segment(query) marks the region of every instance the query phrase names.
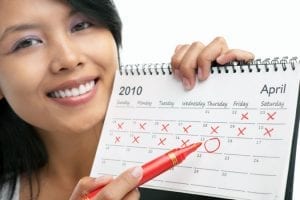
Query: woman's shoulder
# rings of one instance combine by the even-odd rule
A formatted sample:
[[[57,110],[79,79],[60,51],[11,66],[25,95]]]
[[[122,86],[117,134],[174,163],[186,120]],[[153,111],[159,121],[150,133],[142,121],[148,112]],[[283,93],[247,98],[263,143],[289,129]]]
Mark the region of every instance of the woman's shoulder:
[[[6,184],[1,188],[0,189],[0,200],[7,200],[9,197],[9,189],[8,184]],[[15,191],[12,199],[10,200],[19,200],[20,186],[20,180],[18,177],[17,181]]]

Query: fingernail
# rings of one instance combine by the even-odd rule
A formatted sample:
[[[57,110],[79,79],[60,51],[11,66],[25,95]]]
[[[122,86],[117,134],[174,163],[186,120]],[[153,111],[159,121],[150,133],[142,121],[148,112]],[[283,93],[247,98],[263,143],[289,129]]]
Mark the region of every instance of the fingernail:
[[[142,176],[143,172],[142,168],[139,166],[137,167],[136,167],[131,171],[131,175],[136,178],[138,178]]]
[[[180,80],[180,75],[179,70],[175,69],[174,71],[174,75],[177,80]]]
[[[187,78],[183,78],[182,80],[183,82],[183,86],[184,84],[185,89],[190,90],[191,89],[191,85],[188,79]]]
[[[198,68],[198,72],[197,73],[198,79],[200,79],[201,81],[202,77],[202,72],[201,68]]]
[[[97,183],[99,183],[103,182],[109,178],[111,177],[108,176],[101,176],[96,178],[93,180]]]

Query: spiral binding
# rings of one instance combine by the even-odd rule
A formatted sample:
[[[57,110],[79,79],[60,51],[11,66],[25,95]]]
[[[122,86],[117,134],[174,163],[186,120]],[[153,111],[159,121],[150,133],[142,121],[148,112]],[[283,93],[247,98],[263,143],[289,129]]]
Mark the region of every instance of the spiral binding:
[[[294,66],[298,63],[300,63],[300,59],[297,56],[289,58],[286,56],[282,57],[267,58],[263,59],[259,58],[247,62],[241,61],[235,61],[228,63],[224,65],[220,65],[216,62],[212,62],[211,73],[243,73],[248,72],[246,73],[258,72],[258,73],[263,71],[268,72],[272,70],[277,72],[281,67],[283,71],[287,71],[289,69],[294,71],[296,67]],[[149,63],[147,64],[133,64],[121,65],[119,69],[120,75],[172,75],[172,68],[170,63]]]

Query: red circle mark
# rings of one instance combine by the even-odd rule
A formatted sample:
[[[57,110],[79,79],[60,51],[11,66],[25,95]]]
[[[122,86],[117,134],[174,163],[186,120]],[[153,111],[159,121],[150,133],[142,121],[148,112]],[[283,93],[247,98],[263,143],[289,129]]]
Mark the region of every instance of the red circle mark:
[[[207,140],[204,142],[204,146],[205,150],[209,153],[213,153],[219,149],[220,147],[220,143],[221,145],[220,139],[215,137],[216,138],[211,138]],[[217,141],[217,145],[215,149],[211,150],[207,149],[207,146],[206,145],[208,141],[213,141],[211,140],[216,140]]]

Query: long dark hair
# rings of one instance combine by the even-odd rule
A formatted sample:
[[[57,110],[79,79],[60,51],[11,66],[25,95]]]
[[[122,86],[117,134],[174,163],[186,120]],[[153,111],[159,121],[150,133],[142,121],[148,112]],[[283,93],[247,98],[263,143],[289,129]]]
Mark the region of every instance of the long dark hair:
[[[35,132],[32,126],[28,124],[16,115],[7,102],[4,97],[0,102],[0,191],[6,184],[9,188],[8,199],[12,199],[16,186],[17,181],[20,174],[24,174],[28,178],[30,189],[31,199],[33,199],[32,184],[32,177],[36,177],[37,170],[46,165],[48,161],[47,151],[43,142]],[[121,46],[121,34],[122,24],[118,13],[112,0],[68,0],[68,2],[72,8],[82,13],[98,22],[103,26],[110,30],[114,38],[118,48]]]

